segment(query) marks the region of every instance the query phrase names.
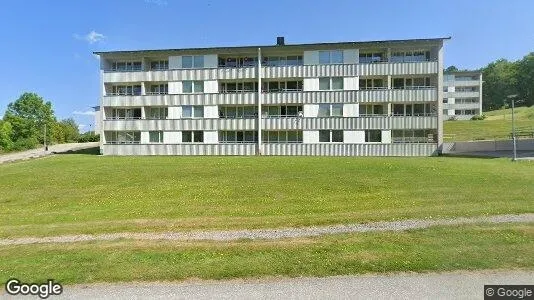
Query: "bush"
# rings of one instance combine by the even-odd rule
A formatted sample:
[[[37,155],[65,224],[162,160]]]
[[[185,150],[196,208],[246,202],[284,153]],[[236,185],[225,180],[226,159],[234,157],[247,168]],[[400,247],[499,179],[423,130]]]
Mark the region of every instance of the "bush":
[[[483,114],[481,115],[475,115],[470,119],[473,120],[482,120],[486,119],[487,116]]]
[[[12,150],[19,151],[31,149],[33,149],[39,146],[39,142],[38,142],[37,138],[22,138],[24,139],[19,139],[13,143],[13,145]]]
[[[86,132],[82,134],[81,134],[78,139],[78,142],[82,143],[89,142],[99,142],[100,140],[100,135],[93,132]]]
[[[455,121],[459,119],[455,116],[450,116],[448,119],[448,121]]]

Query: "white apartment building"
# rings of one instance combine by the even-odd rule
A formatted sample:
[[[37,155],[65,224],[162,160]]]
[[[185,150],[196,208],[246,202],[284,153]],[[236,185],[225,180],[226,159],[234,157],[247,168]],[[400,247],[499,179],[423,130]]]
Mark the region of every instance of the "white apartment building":
[[[442,146],[443,52],[443,41],[448,38],[307,44],[284,44],[284,37],[278,37],[276,45],[258,46],[95,52],[100,56],[102,97],[100,104],[101,118],[101,153],[105,155],[246,155],[425,156],[437,154]]]
[[[473,116],[482,114],[482,87],[483,81],[481,72],[467,71],[460,71],[456,72],[448,72],[444,74],[444,85],[443,112],[444,120],[454,119],[463,120],[471,119]]]

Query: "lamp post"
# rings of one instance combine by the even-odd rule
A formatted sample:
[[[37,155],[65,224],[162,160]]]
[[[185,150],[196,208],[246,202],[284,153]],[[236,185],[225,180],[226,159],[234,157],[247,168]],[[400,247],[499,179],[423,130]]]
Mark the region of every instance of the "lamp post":
[[[515,98],[518,96],[515,94],[513,95],[511,95],[507,96],[508,100],[509,98],[511,102],[512,114],[512,132],[513,152],[513,156],[512,161],[516,161],[517,159],[516,137],[515,130],[515,119],[514,106]]]

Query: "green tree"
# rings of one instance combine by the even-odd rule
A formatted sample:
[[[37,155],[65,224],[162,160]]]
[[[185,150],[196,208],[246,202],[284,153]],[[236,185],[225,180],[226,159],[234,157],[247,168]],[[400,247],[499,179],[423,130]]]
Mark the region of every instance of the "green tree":
[[[13,147],[13,141],[11,140],[12,132],[13,131],[12,126],[9,122],[0,120],[0,150],[6,151],[10,151]]]
[[[54,142],[58,143],[62,143],[77,142],[80,134],[79,133],[78,124],[77,126],[76,122],[71,118],[60,121],[54,124],[53,131],[53,138]]]
[[[448,66],[450,67],[446,68],[444,72],[455,72],[459,71],[457,67],[455,66]]]
[[[492,110],[502,107],[507,96],[513,94],[517,93],[518,79],[518,63],[510,62],[505,59],[500,59],[489,64],[482,70],[484,83],[483,88],[483,105],[485,110]]]
[[[43,143],[44,137],[44,128],[46,123],[47,129],[47,139],[49,142],[51,135],[51,129],[56,121],[51,102],[42,100],[43,98],[34,93],[24,93],[14,102],[9,104],[4,116],[4,121],[9,122],[12,126],[12,132],[11,139],[15,144],[15,148],[19,149],[36,147],[38,143]]]
[[[517,89],[520,99],[526,101],[523,103],[529,106],[534,105],[534,52],[527,54],[522,60],[521,59],[518,63],[517,70],[518,68],[517,77]]]

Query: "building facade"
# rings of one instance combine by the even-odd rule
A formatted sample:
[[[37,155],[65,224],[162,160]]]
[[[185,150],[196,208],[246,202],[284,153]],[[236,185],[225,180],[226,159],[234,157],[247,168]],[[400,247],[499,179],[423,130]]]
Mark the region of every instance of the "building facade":
[[[457,72],[448,72],[444,74],[444,83],[443,114],[445,120],[454,119],[464,120],[473,118],[471,117],[482,114],[482,86],[483,82],[481,72],[463,71]]]
[[[408,40],[285,45],[283,38],[278,38],[276,45],[260,46],[99,52],[101,67],[101,153],[105,155],[245,155],[424,156],[437,154],[442,146],[443,50],[444,38]]]

